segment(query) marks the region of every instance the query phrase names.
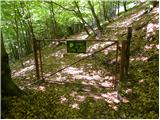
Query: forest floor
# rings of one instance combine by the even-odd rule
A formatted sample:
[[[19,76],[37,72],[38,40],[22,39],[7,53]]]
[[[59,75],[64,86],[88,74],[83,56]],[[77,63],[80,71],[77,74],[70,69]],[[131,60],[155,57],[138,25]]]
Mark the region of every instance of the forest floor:
[[[114,42],[87,42],[87,54],[67,53],[65,44],[62,44],[56,47],[52,44],[43,48],[42,52],[43,70],[45,79],[44,83],[37,82],[35,75],[35,71],[33,55],[27,56],[24,60],[25,67],[23,69],[18,62],[11,66],[13,79],[19,87],[28,94],[19,98],[15,96],[9,103],[8,110],[1,113],[4,118],[109,118],[158,118],[158,54],[159,56],[158,47],[159,32],[158,19],[158,8],[154,8],[151,12],[147,13],[144,4],[136,7],[123,14],[119,18],[115,18],[113,22],[103,26],[105,31],[101,38],[97,38],[95,39],[116,40],[121,41],[126,39],[127,31],[127,26],[132,26],[133,32],[130,51],[131,51],[129,74],[127,81],[120,81],[120,88],[121,102],[117,97],[117,91],[112,87],[114,86],[113,82],[115,75],[115,62],[116,46],[114,45],[78,63],[52,75],[54,72],[104,47],[113,43]],[[82,33],[70,36],[68,39],[88,39],[86,33],[82,32]]]

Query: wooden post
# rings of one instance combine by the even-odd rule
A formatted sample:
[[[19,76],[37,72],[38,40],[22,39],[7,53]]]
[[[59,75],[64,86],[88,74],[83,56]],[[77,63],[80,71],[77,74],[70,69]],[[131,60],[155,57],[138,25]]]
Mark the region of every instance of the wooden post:
[[[114,86],[114,88],[115,90],[118,84],[118,80],[117,82],[118,78],[117,80],[118,76],[117,74],[118,68],[118,50],[119,44],[117,40],[116,48],[117,46],[116,53],[116,62],[115,75]]]
[[[41,48],[41,43],[42,42],[38,41],[39,47],[38,51],[39,49],[39,55],[40,67],[41,77],[42,81],[44,79],[43,74],[42,61]]]
[[[125,39],[123,42],[122,40],[122,44],[121,55],[120,68],[120,81],[122,81],[124,79],[125,75],[125,71],[126,57],[126,45],[127,41]]]
[[[126,48],[126,57],[125,70],[125,74],[128,75],[129,63],[130,49],[130,43],[132,36],[132,27],[128,27],[127,39]]]
[[[36,71],[36,75],[37,79],[40,79],[39,68],[38,58],[37,49],[37,43],[35,38],[33,38],[33,48],[34,58]]]
[[[122,41],[122,45],[121,56],[120,71],[120,80],[123,80],[128,74],[129,63],[130,49],[130,43],[132,35],[132,27],[128,27],[127,40]]]

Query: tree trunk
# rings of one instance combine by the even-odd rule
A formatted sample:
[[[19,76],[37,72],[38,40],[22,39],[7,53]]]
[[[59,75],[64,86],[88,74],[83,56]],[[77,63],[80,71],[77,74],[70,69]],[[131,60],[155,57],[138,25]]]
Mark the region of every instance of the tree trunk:
[[[127,6],[127,1],[124,0],[123,3],[125,13],[127,11],[127,7],[126,4]]]
[[[51,22],[52,26],[51,24],[52,29],[51,27],[52,34],[51,36],[52,38],[50,39],[56,38],[57,34],[57,23],[55,17],[55,15],[53,7],[53,3],[54,2],[50,1],[50,6],[51,18]]]
[[[90,35],[90,34],[85,24],[86,24],[85,20],[83,18],[80,10],[77,2],[75,0],[74,3],[78,11],[78,14],[75,15],[78,16],[81,20],[83,24],[85,30],[89,37]]]
[[[91,1],[88,1],[88,3],[90,7],[91,11],[96,23],[97,27],[100,32],[102,32],[102,27],[101,27],[99,19],[95,12],[94,6],[91,4]]]
[[[16,6],[14,2],[14,11],[15,17],[14,15],[15,25],[15,29],[14,27],[16,34],[16,38],[18,49],[17,47],[18,53],[18,57],[20,61],[22,67],[24,67],[22,57],[22,45],[20,40],[19,39],[19,31],[17,17]]]
[[[118,17],[119,15],[119,11],[120,5],[120,1],[118,0],[117,3],[118,1],[117,5],[118,3]]]
[[[101,5],[102,3],[103,13],[103,17],[106,22],[107,19],[107,12],[106,7],[106,3],[107,2],[103,1],[102,1]]]
[[[34,51],[32,49],[32,41],[31,43],[32,39],[31,33],[29,20],[27,18],[27,21],[26,21],[22,19],[23,26],[25,27],[25,34],[26,42],[25,40],[26,47],[26,51],[27,49],[26,54],[32,53],[30,52]],[[25,13],[26,15],[25,10],[24,5],[25,7],[24,1],[20,1],[20,4],[23,16]],[[19,13],[21,12],[18,12],[21,17],[24,17]]]
[[[39,65],[38,54],[37,49],[38,51],[37,47],[38,48],[36,39],[33,29],[33,24],[32,23],[30,10],[29,10],[27,6],[27,11],[29,19],[28,18],[28,22],[30,29],[32,37],[33,49],[34,59],[35,63],[36,73],[37,80],[41,79],[40,78],[40,76]]]
[[[21,94],[22,92],[16,85],[12,80],[11,77],[11,71],[9,65],[9,61],[8,54],[6,52],[4,45],[2,33],[1,31],[1,91],[2,89],[1,93],[2,95],[7,96],[16,96]]]

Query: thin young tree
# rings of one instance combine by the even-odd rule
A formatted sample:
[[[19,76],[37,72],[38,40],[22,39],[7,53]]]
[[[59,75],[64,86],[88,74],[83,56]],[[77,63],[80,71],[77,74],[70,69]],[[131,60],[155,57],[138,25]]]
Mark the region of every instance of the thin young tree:
[[[123,5],[125,13],[127,10],[127,1],[125,0],[123,0]]]
[[[88,5],[89,5],[91,11],[96,23],[97,27],[100,32],[102,32],[103,29],[100,24],[100,21],[97,15],[96,14],[94,7],[94,6],[91,2],[90,0],[88,1]]]

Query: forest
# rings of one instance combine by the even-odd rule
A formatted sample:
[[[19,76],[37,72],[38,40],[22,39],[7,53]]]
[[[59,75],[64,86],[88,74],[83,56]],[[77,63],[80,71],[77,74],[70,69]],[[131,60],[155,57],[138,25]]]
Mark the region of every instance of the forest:
[[[1,2],[1,118],[4,119],[158,119],[159,117],[159,27],[159,0],[33,0],[29,1],[18,0],[8,1],[2,0]]]

